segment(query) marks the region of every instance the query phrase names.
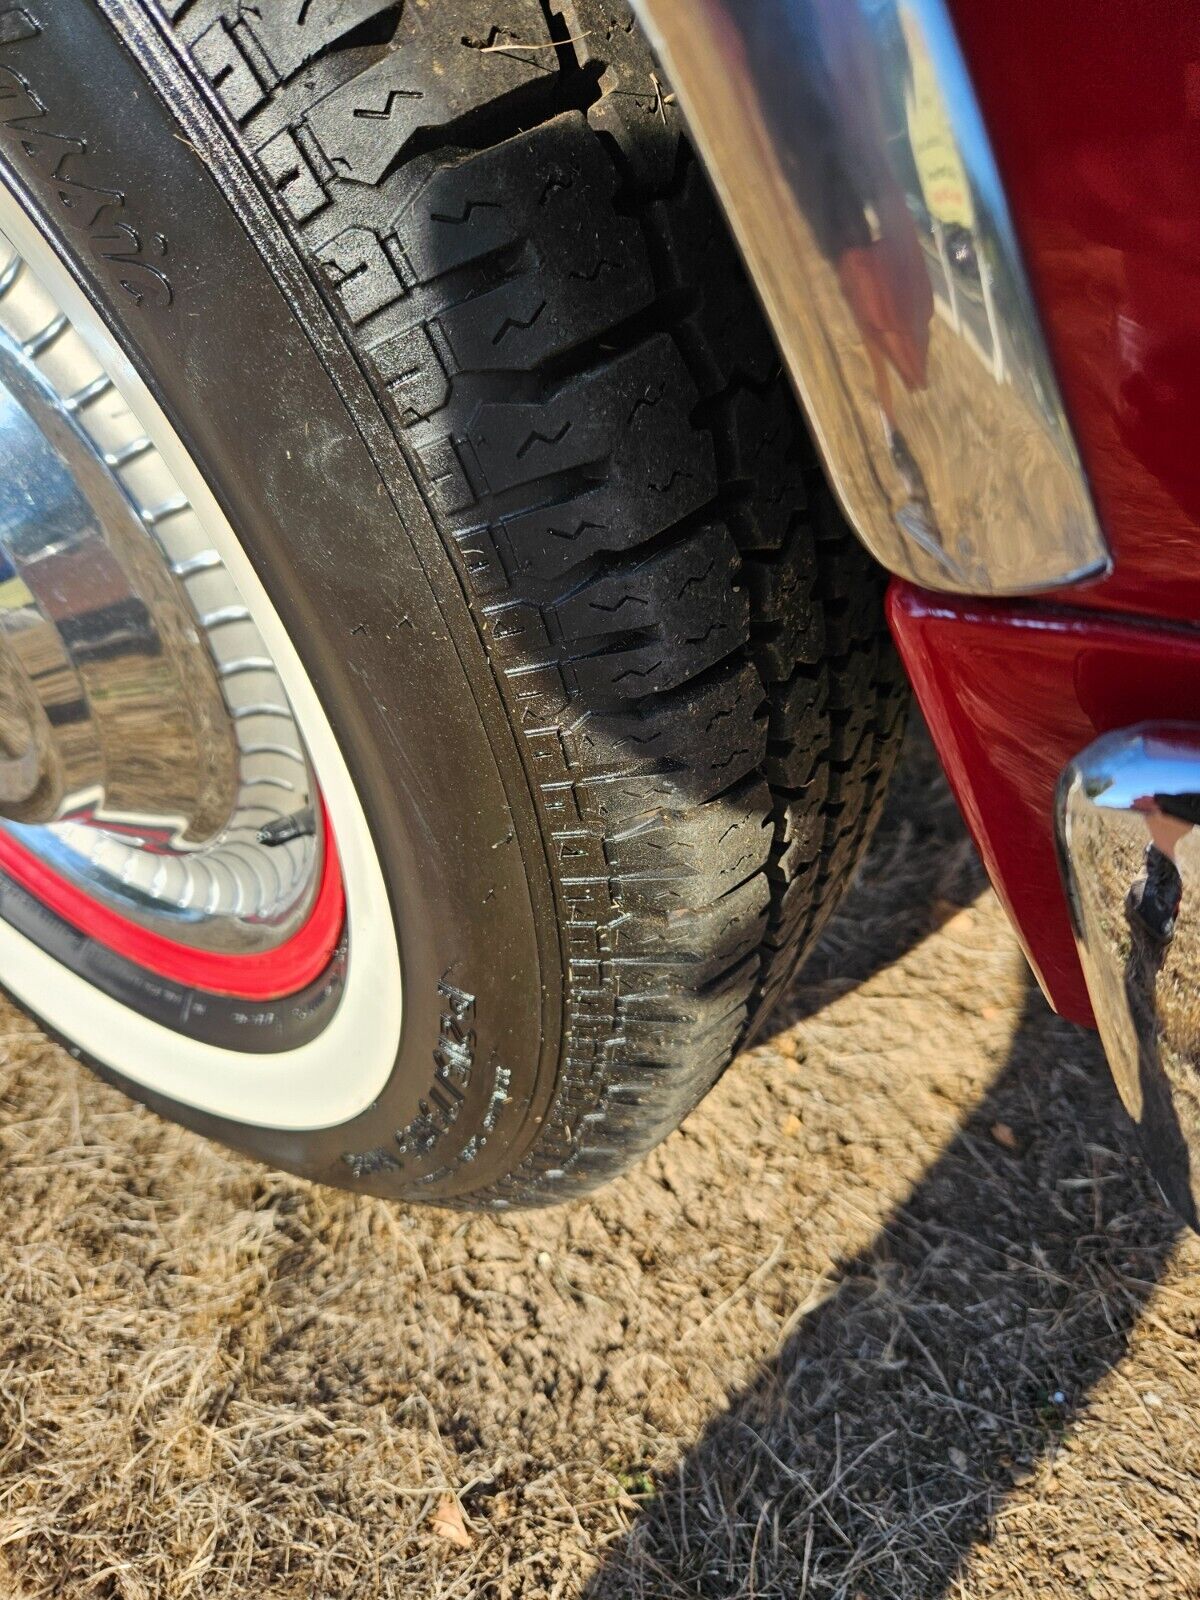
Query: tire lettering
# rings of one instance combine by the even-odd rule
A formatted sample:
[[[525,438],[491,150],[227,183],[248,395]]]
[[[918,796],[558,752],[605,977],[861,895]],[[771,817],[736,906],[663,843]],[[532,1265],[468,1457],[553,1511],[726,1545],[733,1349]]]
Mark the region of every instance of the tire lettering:
[[[96,260],[138,307],[149,304],[164,308],[171,305],[175,294],[164,268],[157,263],[169,252],[166,237],[158,231],[147,238],[126,214],[126,196],[119,190],[87,181],[80,172],[91,164],[85,139],[57,131],[47,124],[47,107],[27,82],[12,66],[0,65],[0,134],[36,183],[53,197],[62,220],[85,237]],[[26,41],[42,32],[40,23],[25,7],[0,8],[0,48]]]

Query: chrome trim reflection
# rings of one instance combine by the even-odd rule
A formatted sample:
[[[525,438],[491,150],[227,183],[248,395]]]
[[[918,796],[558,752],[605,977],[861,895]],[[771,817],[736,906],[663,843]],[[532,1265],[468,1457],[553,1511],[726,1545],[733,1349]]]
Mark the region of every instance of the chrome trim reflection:
[[[633,0],[677,91],[737,235],[844,509],[863,542],[892,570],[928,587],[984,594],[1023,593],[1097,577],[1108,568],[1108,555],[1044,343],[991,148],[943,0]]]
[[[0,813],[15,822],[48,823],[88,808],[151,818],[174,836],[204,843],[226,823],[238,796],[237,750],[213,663],[183,594],[102,458],[41,376],[34,361],[67,326],[62,316],[19,348],[0,330],[0,637],[9,681],[26,701],[28,741],[41,755],[36,781],[23,784],[15,776],[28,763],[25,749],[14,765],[7,736],[0,743]]]
[[[0,183],[0,814],[4,827],[49,865],[132,918],[182,943],[224,952],[264,951],[283,943],[304,922],[320,886],[325,832],[310,765],[271,652],[199,513],[141,418],[32,261],[9,237],[24,224],[16,197]]]
[[[1138,1128],[1147,1159],[1168,1199],[1195,1228],[1200,1222],[1200,726],[1164,723],[1141,725],[1101,737],[1068,764],[1060,781],[1057,800],[1058,843],[1078,948],[1095,1014],[1120,1097]]]

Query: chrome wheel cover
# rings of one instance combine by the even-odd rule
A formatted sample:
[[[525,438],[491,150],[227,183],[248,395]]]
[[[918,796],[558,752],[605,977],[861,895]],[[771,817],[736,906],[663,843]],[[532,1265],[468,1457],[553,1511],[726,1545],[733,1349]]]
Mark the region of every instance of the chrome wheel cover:
[[[310,765],[272,657],[204,522],[116,384],[50,288],[0,231],[0,657],[0,814],[27,849],[124,913],[182,943],[231,952],[269,949],[290,937],[310,911],[322,865],[321,816]]]
[[[112,978],[112,963],[104,944],[73,934],[69,960],[44,937],[44,926],[55,919],[38,909],[36,899],[0,868],[0,982],[73,1046],[155,1095],[237,1123],[290,1130],[318,1129],[343,1124],[366,1110],[382,1092],[395,1066],[403,1013],[400,960],[390,896],[358,791],[323,704],[253,562],[167,414],[26,206],[0,177],[0,230],[60,306],[156,450],[200,523],[257,629],[282,692],[282,699],[247,703],[285,707],[302,742],[318,803],[317,828],[328,875],[335,864],[344,906],[341,937],[322,985],[326,1001],[316,1028],[294,1034],[289,1023],[310,1005],[310,992],[274,991],[281,999],[241,1003],[232,989],[208,995],[150,975],[140,992]],[[22,754],[4,717],[30,720],[29,703],[15,702],[12,676],[0,684],[0,762]],[[225,1041],[192,1027],[197,1013],[223,1008],[233,1028]],[[278,965],[275,946],[265,950],[204,954],[207,961]],[[0,823],[0,843],[24,830],[51,824]],[[183,945],[182,917],[168,910],[172,938]],[[230,698],[250,686],[250,674],[234,673]],[[158,1015],[142,1004],[148,992],[161,1002]],[[192,592],[188,571],[172,575]],[[48,871],[59,870],[47,853]]]

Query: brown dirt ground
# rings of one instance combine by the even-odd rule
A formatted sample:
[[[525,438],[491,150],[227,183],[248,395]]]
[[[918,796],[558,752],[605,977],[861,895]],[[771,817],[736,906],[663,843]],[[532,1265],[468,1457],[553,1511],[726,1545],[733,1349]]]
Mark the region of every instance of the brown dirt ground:
[[[1094,1039],[1053,1017],[1036,991],[919,734],[912,739],[883,830],[855,889],[765,1042],[742,1057],[683,1130],[620,1184],[560,1212],[473,1218],[355,1199],[265,1171],[161,1123],[91,1078],[13,1011],[0,1013],[0,1591],[14,1596],[213,1597],[742,1597],[1200,1596],[1200,1242],[1180,1235],[1136,1160]],[[464,1548],[444,1537],[461,1507]]]

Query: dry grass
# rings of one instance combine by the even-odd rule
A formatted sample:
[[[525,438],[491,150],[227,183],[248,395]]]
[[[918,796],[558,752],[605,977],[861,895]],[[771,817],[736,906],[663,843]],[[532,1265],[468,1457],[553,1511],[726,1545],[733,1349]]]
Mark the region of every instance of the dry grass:
[[[0,1328],[0,1545],[9,1595],[150,1597],[647,1597],[1053,1597],[1199,1594],[1200,1247],[1178,1235],[1132,1155],[1095,1043],[1046,1012],[965,840],[925,747],[916,740],[870,864],[770,1039],[741,1059],[684,1130],[626,1180],[572,1209],[522,1217],[468,1218],[357,1200],[259,1170],[129,1106],[9,1012],[3,1013]],[[462,1506],[469,1549],[439,1536],[455,1524],[444,1495]]]

